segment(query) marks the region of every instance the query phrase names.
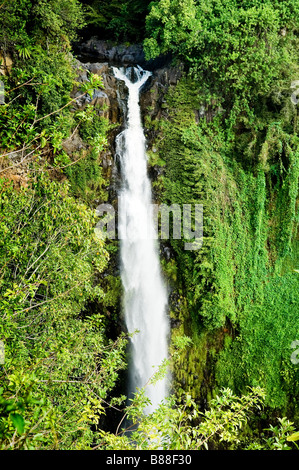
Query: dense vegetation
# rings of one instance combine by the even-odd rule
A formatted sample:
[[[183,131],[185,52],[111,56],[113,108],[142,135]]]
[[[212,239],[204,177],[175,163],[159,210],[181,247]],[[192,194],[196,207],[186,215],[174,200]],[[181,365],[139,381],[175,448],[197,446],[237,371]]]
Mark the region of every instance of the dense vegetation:
[[[112,41],[135,42],[143,40],[145,32],[145,19],[149,10],[150,0],[127,0],[123,1],[115,0],[110,1],[106,0],[82,0],[83,10],[85,13],[87,24],[86,28],[81,31],[81,35],[89,37],[93,34],[102,38]]]
[[[287,449],[296,447],[298,420],[298,365],[290,360],[292,341],[299,340],[298,255],[298,187],[299,165],[297,106],[290,100],[292,82],[298,79],[298,0],[227,0],[161,0],[157,2],[77,0],[13,0],[0,3],[0,63],[5,90],[5,103],[0,108],[0,306],[1,310],[0,339],[5,345],[5,362],[0,367],[0,449],[131,449],[138,448],[195,449],[214,448],[237,449]],[[127,436],[120,428],[111,434],[105,426],[108,409],[123,410],[125,398],[115,388],[125,364],[126,336],[111,334],[120,290],[119,281],[106,269],[116,248],[95,236],[95,200],[107,201],[107,179],[99,163],[111,126],[101,109],[86,104],[83,110],[76,107],[75,90],[83,97],[93,96],[93,89],[103,87],[100,77],[90,75],[83,85],[76,82],[77,64],[72,55],[72,42],[93,33],[114,41],[143,41],[147,58],[171,52],[174,63],[183,64],[184,77],[163,96],[163,119],[145,122],[155,137],[161,173],[155,184],[161,203],[198,203],[204,206],[204,243],[201,251],[185,252],[181,240],[171,240],[173,259],[163,264],[173,284],[172,316],[181,325],[174,329],[169,361],[174,371],[174,396],[151,416],[143,416],[146,399],[141,389],[132,405],[117,414],[139,424],[139,428]],[[64,141],[75,133],[81,138],[82,149],[72,153],[65,151]]]
[[[105,306],[109,305],[99,280],[109,258],[104,242],[96,237],[94,230],[96,222],[94,212],[90,206],[95,197],[107,198],[102,189],[107,185],[99,164],[99,154],[106,144],[106,136],[109,124],[100,110],[86,106],[84,110],[77,111],[71,93],[76,86],[80,96],[93,95],[93,90],[102,86],[100,78],[92,75],[81,88],[75,82],[77,66],[70,53],[70,42],[75,36],[75,28],[84,25],[83,13],[78,1],[31,2],[26,0],[1,4],[1,55],[4,69],[5,103],[0,109],[1,143],[0,177],[1,235],[0,248],[1,268],[1,339],[5,345],[5,364],[0,368],[1,449],[87,448],[93,440],[91,425],[97,423],[104,409],[105,401],[118,377],[117,370],[125,368],[124,355],[126,341],[123,336],[113,341],[106,336]],[[78,132],[84,146],[80,151],[69,154],[64,150],[63,142],[74,132]],[[13,67],[9,70],[5,62],[8,56],[13,59]]]
[[[299,152],[297,130],[297,109],[290,99],[292,83],[298,75],[298,2],[254,1],[162,1],[154,3],[146,21],[148,37],[145,41],[145,49],[149,58],[170,51],[186,64],[187,73],[176,88],[170,91],[164,106],[168,118],[160,122],[159,155],[164,162],[164,174],[158,183],[164,203],[202,203],[204,208],[204,246],[199,252],[185,252],[180,241],[172,240],[183,296],[187,297],[187,309],[192,318],[191,328],[195,344],[189,359],[188,373],[179,367],[178,381],[188,383],[192,394],[198,397],[204,379],[197,370],[196,362],[212,366],[218,386],[228,386],[238,393],[244,392],[247,385],[260,385],[266,390],[266,403],[298,418],[298,367],[290,362],[291,343],[298,337],[298,213],[297,209]],[[181,365],[189,358],[181,356]],[[207,387],[216,390],[214,382]]]

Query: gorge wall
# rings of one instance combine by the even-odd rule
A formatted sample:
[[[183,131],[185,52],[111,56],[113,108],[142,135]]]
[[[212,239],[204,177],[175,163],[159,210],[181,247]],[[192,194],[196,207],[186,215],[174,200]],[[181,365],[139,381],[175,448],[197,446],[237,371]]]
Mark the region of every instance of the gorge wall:
[[[137,65],[137,58],[144,68],[150,68],[152,75],[142,90],[140,100],[144,129],[147,141],[148,169],[152,181],[154,201],[168,204],[199,203],[204,205],[205,244],[198,254],[187,253],[173,240],[161,240],[160,247],[161,263],[169,285],[172,338],[185,334],[192,339],[192,344],[174,362],[173,387],[178,394],[188,391],[205,408],[220,386],[227,386],[240,393],[245,393],[244,371],[247,367],[235,367],[233,363],[240,362],[244,350],[249,355],[254,377],[258,365],[251,350],[240,344],[240,324],[244,308],[240,299],[245,302],[247,311],[256,310],[253,299],[260,293],[256,301],[260,308],[268,310],[264,296],[263,276],[251,262],[256,259],[255,248],[259,243],[263,248],[259,253],[259,265],[268,266],[267,244],[259,240],[260,233],[268,233],[266,227],[260,232],[255,231],[256,207],[259,207],[261,220],[267,224],[264,214],[267,203],[263,173],[253,178],[246,168],[244,157],[239,166],[231,168],[226,160],[226,152],[234,151],[233,147],[226,150],[221,135],[223,129],[214,128],[215,136],[206,136],[202,130],[207,123],[213,123],[213,117],[222,113],[222,109],[212,100],[208,105],[196,82],[185,75],[181,64],[173,65],[168,58],[161,58],[155,64],[145,62],[139,46],[111,46],[93,39],[86,45],[82,45],[77,64],[79,83],[87,81],[90,73],[103,77],[103,89],[94,90],[93,97],[80,97],[80,92],[75,89],[73,95],[76,100],[76,109],[83,109],[90,104],[111,123],[107,147],[99,155],[98,161],[107,179],[108,202],[117,209],[117,192],[120,182],[119,163],[115,155],[115,138],[122,128],[125,110],[119,104],[118,96],[125,102],[126,91],[122,83],[117,84],[111,65]],[[125,328],[121,312],[121,300],[122,290],[119,272],[118,245],[116,240],[111,251],[109,266],[100,281],[110,292],[114,300],[114,305],[104,306],[103,311],[107,318],[107,332],[114,337]],[[71,152],[84,145],[76,131],[64,144],[66,151]],[[249,338],[253,333],[250,323],[242,325]],[[266,288],[277,293],[276,282],[281,282],[273,278],[272,284]],[[264,352],[263,332],[257,347]],[[251,247],[252,252],[239,249],[242,245]],[[99,198],[93,202],[95,207],[103,201]],[[249,209],[245,210],[243,199],[247,200]],[[283,389],[285,385],[278,377],[277,381]],[[283,311],[277,305],[277,312],[282,315]],[[274,394],[269,391],[269,404]],[[273,317],[280,319],[275,309]],[[286,347],[282,353],[286,356],[288,352]],[[290,181],[295,181],[295,174]]]
[[[160,133],[158,127],[159,120],[168,119],[168,112],[166,104],[166,96],[170,88],[175,88],[184,72],[182,64],[172,65],[168,56],[155,61],[146,62],[140,45],[127,46],[122,45],[110,47],[106,42],[93,38],[85,44],[81,45],[76,62],[78,77],[78,88],[73,90],[76,110],[84,110],[87,105],[94,106],[99,114],[108,119],[112,126],[108,140],[108,146],[99,156],[99,163],[109,183],[108,190],[108,203],[113,205],[117,214],[117,193],[120,183],[120,172],[119,163],[116,156],[115,137],[123,128],[127,93],[124,83],[116,79],[113,72],[113,65],[124,66],[132,66],[141,65],[146,69],[151,70],[152,74],[142,89],[140,96],[140,104],[149,160],[148,165],[148,170],[153,186],[153,196],[155,204],[161,202],[159,188],[155,183],[163,173],[163,166],[159,160],[157,146]],[[182,359],[186,367],[173,370],[174,378],[174,387],[181,390],[192,387],[197,395],[205,402],[207,390],[207,384],[202,387],[203,381],[210,382],[210,370],[206,366],[207,353],[205,341],[200,350],[190,349]],[[190,323],[190,317],[186,303],[178,292],[177,286],[166,271],[164,273],[168,283],[170,295],[170,315],[172,331],[176,330],[178,334],[188,334],[192,337],[192,329]],[[116,287],[117,293],[117,301],[113,308],[109,308],[108,315],[114,318],[114,325],[108,328],[113,336],[125,328],[124,321],[121,312],[121,301],[122,289],[119,282]],[[103,81],[103,88],[95,90],[92,97],[86,95],[82,97],[79,89],[79,85],[89,80],[89,74],[95,74],[101,76]],[[117,252],[111,255],[109,266],[104,276],[120,280],[119,265],[119,252],[117,247]],[[82,148],[84,143],[76,131],[71,137],[64,142],[64,148],[69,154]],[[173,263],[174,253],[168,240],[160,240],[160,255],[163,263]],[[194,116],[205,112],[203,106],[200,110],[194,109]],[[97,199],[93,202],[97,205],[105,201]]]

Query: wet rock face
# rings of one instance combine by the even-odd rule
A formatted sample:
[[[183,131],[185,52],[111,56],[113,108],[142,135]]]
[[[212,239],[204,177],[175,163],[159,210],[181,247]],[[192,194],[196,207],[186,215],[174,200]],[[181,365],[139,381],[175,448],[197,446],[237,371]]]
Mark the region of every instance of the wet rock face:
[[[127,92],[124,82],[118,81],[114,76],[112,65],[107,62],[89,62],[83,63],[77,60],[77,71],[78,75],[77,80],[80,84],[89,80],[89,73],[100,75],[103,81],[103,89],[95,90],[92,98],[88,95],[82,96],[79,87],[73,91],[73,97],[77,99],[75,103],[77,108],[82,109],[88,104],[97,105],[103,109],[102,114],[105,117],[113,124],[123,124],[123,117],[126,110],[120,107],[120,99],[125,104]],[[149,114],[153,118],[161,118],[161,112],[164,96],[169,86],[176,84],[181,77],[182,73],[182,66],[167,66],[153,71],[152,75],[143,88],[140,95],[140,103],[143,115]]]
[[[128,45],[124,44],[120,44],[116,45],[110,42],[99,39],[95,37],[92,37],[86,42],[78,44],[75,48],[75,52],[80,61],[85,62],[105,62],[111,65],[121,66],[134,65],[139,65],[148,70],[155,70],[165,66],[171,62],[171,55],[169,54],[147,61],[141,44],[132,44]]]
[[[117,98],[117,83],[113,73],[112,69],[107,62],[101,63],[82,63],[77,61],[77,83],[83,83],[89,80],[88,76],[90,73],[100,75],[103,81],[103,89],[94,90],[93,96],[86,95],[82,96],[79,87],[73,90],[73,98],[77,98],[74,105],[79,109],[84,109],[87,104],[97,105],[103,109],[102,114],[105,118],[108,118],[111,123],[116,123],[120,121],[119,108]]]
[[[165,94],[170,86],[176,85],[181,77],[183,72],[183,68],[181,64],[176,66],[168,66],[154,70],[150,79],[143,88],[140,98],[141,109],[143,110],[143,115],[148,114],[151,118],[160,119],[163,113],[162,105],[164,101]]]
[[[130,64],[137,63],[141,65],[145,63],[145,58],[143,50],[142,45],[139,44],[127,45],[122,44],[118,45],[114,45],[106,41],[95,38],[97,37],[93,37],[86,42],[81,44],[77,47],[79,54],[80,58],[89,57],[87,56],[93,57],[98,61],[106,61],[112,64],[119,65],[121,64],[126,65]]]

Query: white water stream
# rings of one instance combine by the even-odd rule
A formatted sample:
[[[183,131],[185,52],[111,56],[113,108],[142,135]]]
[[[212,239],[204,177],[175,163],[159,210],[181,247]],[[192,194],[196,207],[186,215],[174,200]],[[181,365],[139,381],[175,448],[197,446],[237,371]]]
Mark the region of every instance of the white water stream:
[[[119,237],[121,241],[120,251],[121,257],[121,274],[124,291],[124,302],[125,320],[129,333],[139,330],[133,337],[131,343],[131,354],[129,394],[135,393],[137,387],[145,386],[164,359],[168,357],[168,346],[169,324],[167,317],[167,292],[161,275],[158,250],[153,218],[151,186],[147,173],[147,162],[145,140],[141,119],[139,100],[139,91],[152,73],[139,68],[119,69],[113,67],[115,78],[125,81],[128,91],[126,129],[118,135],[116,141],[117,153],[120,158],[122,177],[122,189],[119,195]],[[168,394],[167,377],[146,387],[146,394],[151,402],[151,406],[147,407],[146,413],[151,413]]]

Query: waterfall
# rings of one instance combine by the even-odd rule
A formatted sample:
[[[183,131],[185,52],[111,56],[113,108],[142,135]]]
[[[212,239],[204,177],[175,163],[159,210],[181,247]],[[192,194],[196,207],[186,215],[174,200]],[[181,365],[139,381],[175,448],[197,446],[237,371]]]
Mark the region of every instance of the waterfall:
[[[124,289],[124,310],[126,325],[129,333],[138,332],[133,335],[131,342],[131,362],[129,372],[129,395],[135,392],[137,387],[145,386],[164,359],[168,357],[168,345],[169,325],[167,317],[167,293],[160,270],[157,236],[155,228],[150,181],[147,174],[147,162],[145,138],[141,121],[141,115],[139,103],[139,91],[152,73],[139,68],[118,69],[114,67],[114,74],[116,78],[124,81],[128,89],[126,128],[116,137],[116,150],[120,160],[122,179],[122,188],[119,195],[118,224],[120,242],[121,276]],[[168,394],[167,377],[154,384],[146,385],[146,396],[151,400],[151,405],[146,408],[145,413],[151,413]]]

